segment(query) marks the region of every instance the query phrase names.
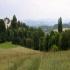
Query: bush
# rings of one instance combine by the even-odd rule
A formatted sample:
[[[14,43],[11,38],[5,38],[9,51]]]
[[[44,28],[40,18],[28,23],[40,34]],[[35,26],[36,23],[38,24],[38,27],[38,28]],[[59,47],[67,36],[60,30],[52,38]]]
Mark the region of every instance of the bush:
[[[59,49],[59,47],[55,45],[51,46],[51,49],[49,50],[54,51],[58,51]]]

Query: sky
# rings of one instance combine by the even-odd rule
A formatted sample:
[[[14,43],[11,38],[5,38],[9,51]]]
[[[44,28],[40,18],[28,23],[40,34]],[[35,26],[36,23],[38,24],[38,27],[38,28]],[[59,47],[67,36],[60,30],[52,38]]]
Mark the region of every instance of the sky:
[[[70,0],[0,0],[0,18],[2,18],[6,17],[13,18],[11,17],[15,14],[19,20],[28,20],[29,19],[34,20],[49,19],[56,20],[61,16],[63,19],[63,21],[67,21],[65,20],[69,21],[70,19]]]

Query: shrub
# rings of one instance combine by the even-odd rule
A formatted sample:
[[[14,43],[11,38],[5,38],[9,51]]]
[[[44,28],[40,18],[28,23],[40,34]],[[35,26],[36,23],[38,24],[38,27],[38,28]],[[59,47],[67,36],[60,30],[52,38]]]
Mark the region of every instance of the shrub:
[[[54,51],[58,51],[59,49],[59,47],[55,45],[51,46],[51,49],[49,50]]]

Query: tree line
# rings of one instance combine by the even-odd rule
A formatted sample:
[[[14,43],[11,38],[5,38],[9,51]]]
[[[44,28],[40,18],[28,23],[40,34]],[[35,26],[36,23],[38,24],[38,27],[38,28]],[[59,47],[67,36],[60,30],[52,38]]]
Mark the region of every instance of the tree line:
[[[9,27],[6,29],[4,20],[2,19],[0,19],[0,43],[6,42],[9,41],[7,42],[12,42],[13,44],[17,44],[22,46],[25,47],[30,48],[35,50],[46,51],[52,51],[65,50],[70,49],[70,30],[63,31],[62,24],[62,20],[61,16],[58,20],[58,32],[51,31],[51,32],[47,34],[44,32],[43,31],[41,28],[35,28],[27,26],[25,23],[18,21],[15,15],[14,15],[11,21],[11,23],[10,27]]]

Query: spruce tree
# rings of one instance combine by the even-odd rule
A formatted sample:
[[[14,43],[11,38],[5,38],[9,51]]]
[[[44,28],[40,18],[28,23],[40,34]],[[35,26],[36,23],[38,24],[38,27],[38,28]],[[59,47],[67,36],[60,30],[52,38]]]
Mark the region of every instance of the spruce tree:
[[[14,15],[12,20],[11,23],[11,28],[13,29],[17,28],[17,19],[15,15]]]

